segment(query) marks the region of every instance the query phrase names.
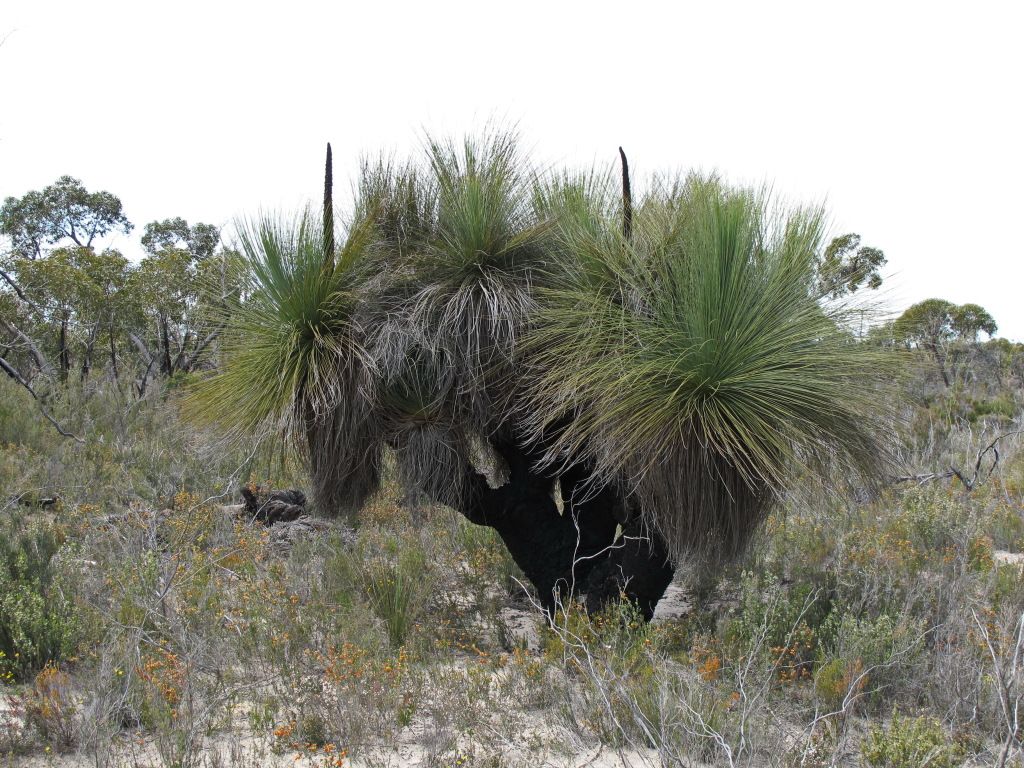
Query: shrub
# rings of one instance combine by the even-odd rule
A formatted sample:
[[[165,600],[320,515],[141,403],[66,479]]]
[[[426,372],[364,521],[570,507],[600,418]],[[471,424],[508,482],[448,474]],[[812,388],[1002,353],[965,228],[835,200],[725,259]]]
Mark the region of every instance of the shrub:
[[[403,645],[416,619],[424,609],[428,598],[435,588],[434,568],[419,536],[414,532],[391,534],[366,532],[351,554],[349,569],[359,584],[375,615],[382,621],[391,644],[396,647]]]
[[[732,656],[737,658],[752,653],[758,653],[765,662],[774,668],[784,683],[808,677],[827,626],[827,620],[832,610],[832,602],[828,594],[805,583],[786,587],[774,582],[766,585],[761,577],[745,572],[741,580],[741,605],[724,629],[724,638]]]
[[[74,742],[74,724],[76,708],[71,693],[71,676],[52,663],[48,663],[36,676],[34,683],[26,698],[25,707],[27,722],[37,730],[44,742],[55,744],[58,748],[65,749],[71,747]]]
[[[57,526],[45,523],[35,523],[22,528],[11,518],[0,521],[0,677],[10,675],[17,679],[25,679],[45,668],[48,663],[61,661],[73,655],[79,642],[83,621],[74,604],[75,582],[62,569],[58,556],[65,542],[65,533]]]
[[[924,648],[923,622],[919,619],[909,618],[895,619],[885,614],[874,619],[833,612],[822,628],[821,636],[830,638],[827,656],[822,648],[823,661],[815,676],[815,689],[826,705],[836,708],[864,697],[870,705],[877,705],[905,687],[908,671],[919,662]]]
[[[962,743],[951,741],[941,723],[936,718],[925,716],[914,718],[902,717],[894,710],[891,722],[888,727],[873,726],[863,744],[863,755],[870,768],[920,768],[924,766],[931,768],[957,768],[963,764],[967,751]]]

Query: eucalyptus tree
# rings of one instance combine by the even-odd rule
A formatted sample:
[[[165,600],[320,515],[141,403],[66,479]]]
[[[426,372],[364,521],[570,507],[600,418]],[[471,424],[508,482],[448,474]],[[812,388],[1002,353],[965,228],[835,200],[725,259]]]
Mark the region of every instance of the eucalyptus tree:
[[[43,258],[31,259],[11,255],[0,260],[0,271],[8,289],[5,293],[9,309],[0,325],[10,336],[19,340],[23,353],[21,357],[28,367],[19,366],[28,380],[39,374],[67,380],[73,365],[78,365],[83,380],[90,374],[100,348],[112,348],[119,333],[118,315],[130,271],[128,260],[118,251],[108,248],[100,252],[81,246],[67,246],[54,249]]]
[[[950,388],[951,382],[947,362],[951,344],[960,341],[976,342],[981,331],[991,336],[999,329],[996,322],[986,310],[977,304],[969,303],[958,305],[943,299],[933,298],[912,305],[893,323],[892,330],[895,337],[909,346],[917,346],[929,352],[935,359],[945,386]]]
[[[210,224],[199,223],[192,225],[180,217],[147,223],[141,240],[145,255],[132,275],[132,287],[136,302],[135,322],[128,335],[146,366],[139,384],[143,390],[149,374],[155,371],[166,378],[179,371],[190,372],[210,352],[223,327],[223,297],[237,288],[230,280],[230,262],[235,254],[217,250],[220,240],[220,229]]]
[[[117,230],[127,235],[134,227],[124,215],[120,199],[107,191],[89,192],[78,179],[65,175],[41,191],[32,190],[20,198],[8,197],[0,208],[0,234],[7,236],[10,247],[0,260],[0,292],[6,292],[6,301],[12,306],[2,325],[7,334],[18,341],[18,346],[28,349],[36,371],[22,370],[30,379],[35,373],[57,372],[66,380],[72,365],[73,348],[82,342],[82,376],[88,375],[100,328],[107,329],[98,316],[110,316],[96,300],[117,290],[127,264],[117,251],[108,249],[98,253],[93,248],[95,240]],[[51,355],[46,348],[54,340],[58,349]]]
[[[44,253],[44,245],[56,245],[69,239],[77,247],[92,248],[95,239],[114,231],[129,234],[134,227],[124,214],[120,198],[107,191],[89,192],[78,179],[65,175],[41,191],[30,191],[20,198],[8,197],[0,209],[0,233],[10,237],[14,254],[29,259],[40,258]]]
[[[864,287],[877,290],[882,284],[881,268],[888,262],[882,250],[873,247],[861,245],[861,236],[855,233],[848,233],[832,239],[824,250],[818,269],[818,290],[834,298],[854,293]]]
[[[875,387],[884,376],[885,350],[853,340],[846,304],[829,297],[820,280],[823,216],[820,210],[781,211],[758,191],[731,188],[713,177],[673,177],[654,182],[645,195],[621,197],[611,174],[536,173],[509,134],[492,133],[462,142],[427,140],[421,162],[400,163],[391,158],[364,163],[351,219],[337,249],[313,213],[290,223],[261,220],[240,228],[252,292],[235,306],[225,341],[225,368],[193,395],[193,412],[238,436],[275,429],[291,435],[307,455],[320,509],[352,518],[379,481],[383,450],[392,449],[405,484],[497,531],[549,610],[572,593],[593,608],[624,594],[649,618],[680,562],[711,569],[736,555],[785,489],[799,477],[857,473],[868,478],[887,454],[885,418]]]

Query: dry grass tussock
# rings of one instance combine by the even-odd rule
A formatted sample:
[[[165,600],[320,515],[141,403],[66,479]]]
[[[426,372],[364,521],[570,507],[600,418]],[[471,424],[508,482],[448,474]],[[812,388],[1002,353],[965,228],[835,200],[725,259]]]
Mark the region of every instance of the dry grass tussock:
[[[55,409],[87,442],[73,444],[38,424],[15,387],[0,384],[0,765],[191,766],[786,766],[898,766],[1021,765],[1021,708],[1024,697],[1024,452],[1019,451],[1019,420],[984,413],[971,420],[940,397],[911,398],[913,433],[904,441],[909,475],[942,474],[951,464],[969,474],[979,452],[1000,434],[999,461],[989,451],[970,492],[956,476],[900,481],[873,499],[796,497],[766,524],[747,554],[713,583],[688,584],[683,573],[652,624],[644,624],[627,605],[590,617],[568,604],[551,627],[541,622],[500,539],[447,510],[408,499],[396,472],[385,466],[383,489],[361,510],[357,535],[341,524],[312,526],[293,538],[223,512],[244,487],[305,487],[300,466],[265,444],[226,450],[209,434],[181,426],[172,392],[128,405],[103,390],[68,395]]]

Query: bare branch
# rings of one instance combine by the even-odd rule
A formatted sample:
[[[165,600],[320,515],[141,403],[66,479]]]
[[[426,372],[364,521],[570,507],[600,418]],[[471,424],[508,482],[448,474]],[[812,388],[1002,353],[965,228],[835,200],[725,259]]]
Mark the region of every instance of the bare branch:
[[[922,485],[927,482],[939,479],[947,479],[954,476],[954,472],[950,472],[934,473],[922,473],[913,475],[899,476],[893,479],[893,483],[896,484],[913,481],[917,485]]]
[[[147,363],[147,365],[152,366],[154,362],[154,356],[138,335],[130,331],[127,335],[132,342],[139,351],[143,358],[143,362]]]
[[[28,381],[24,379],[16,369],[1,356],[0,357],[0,368],[16,381],[28,390],[34,399],[38,399],[38,398]]]
[[[0,326],[9,333],[15,336],[28,350],[40,371],[48,376],[53,376],[53,369],[34,342],[34,341],[21,330],[4,318],[0,317]]]
[[[23,301],[39,314],[43,314],[42,308],[28,296],[21,287],[7,272],[0,270],[0,276],[9,284],[19,297]]]
[[[182,370],[189,370],[196,362],[206,350],[219,336],[227,324],[226,320],[222,322],[201,341],[198,344],[191,354],[186,354],[183,350],[175,361],[174,368]]]
[[[72,433],[67,431],[48,413],[41,403],[39,407],[40,412],[54,427],[62,436],[70,438],[81,444],[85,443],[84,439]]]
[[[982,480],[987,480],[991,477],[1001,458],[998,448],[998,443],[1006,437],[1024,433],[1024,430],[1015,430],[998,436],[985,447],[978,451],[972,474],[969,479],[957,466],[950,466],[949,471],[936,473],[922,473],[913,475],[899,476],[893,479],[894,484],[913,481],[918,486],[930,481],[955,477],[959,479],[967,491],[971,491],[979,482],[979,477],[982,473],[982,464],[985,456],[991,451],[994,455],[995,459]]]
[[[62,436],[74,439],[76,442],[84,444],[85,440],[66,430],[51,416],[44,406],[39,396],[32,387],[18,372],[14,367],[0,356],[0,368],[13,379],[25,388],[37,403],[40,412],[54,427]]]

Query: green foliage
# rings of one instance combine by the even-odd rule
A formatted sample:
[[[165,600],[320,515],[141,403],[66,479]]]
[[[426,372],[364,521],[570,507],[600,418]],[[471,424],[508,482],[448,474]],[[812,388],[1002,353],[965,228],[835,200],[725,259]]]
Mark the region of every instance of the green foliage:
[[[894,333],[912,343],[918,342],[936,344],[941,341],[947,341],[956,335],[952,325],[952,312],[955,308],[954,303],[941,299],[929,299],[918,303],[907,309],[894,324]]]
[[[224,314],[224,296],[240,289],[232,274],[232,253],[225,251],[215,258],[220,229],[207,224],[188,225],[181,217],[148,224],[142,240],[146,255],[140,264],[129,263],[117,250],[95,248],[95,240],[113,231],[130,232],[133,225],[123,216],[120,200],[108,192],[88,193],[78,180],[65,176],[41,192],[32,191],[20,199],[8,198],[0,212],[0,232],[9,236],[13,247],[0,257],[0,324],[6,348],[2,360],[4,372],[45,399],[54,380],[66,387],[76,366],[83,383],[99,368],[118,381],[131,381],[134,395],[144,395],[151,376],[168,376],[177,371],[192,371],[211,361]]]
[[[863,757],[871,768],[920,768],[925,765],[931,768],[957,768],[962,765],[967,755],[963,744],[952,741],[940,722],[932,717],[924,716],[916,718],[901,716],[894,709],[890,725],[886,728],[873,725],[863,745]]]
[[[972,341],[977,341],[978,334],[983,332],[991,337],[997,330],[997,325],[989,313],[979,305],[971,303],[967,303],[958,306],[951,310],[951,326],[958,337]]]
[[[116,250],[108,249],[98,253],[89,246],[58,247],[43,258],[32,259],[14,254],[0,260],[9,288],[13,285],[20,300],[12,306],[11,324],[4,327],[20,339],[22,350],[13,354],[10,360],[32,379],[32,370],[51,378],[57,370],[65,381],[68,377],[73,360],[80,362],[82,379],[98,361],[108,358],[110,349],[125,332],[121,325],[128,319],[125,308],[129,300],[129,285],[132,268],[126,258]]]
[[[459,554],[466,562],[466,575],[472,586],[472,592],[482,600],[490,588],[497,584],[506,596],[515,596],[523,594],[524,586],[527,582],[524,575],[510,555],[494,529],[470,523],[460,516],[456,521],[459,538]]]
[[[173,247],[148,254],[138,266],[130,263],[117,251],[109,249],[99,252],[87,246],[60,247],[36,259],[11,254],[0,261],[8,292],[0,295],[0,303],[10,306],[2,329],[21,342],[5,358],[28,381],[41,373],[49,381],[58,377],[66,386],[73,366],[79,367],[79,380],[86,381],[94,369],[104,370],[116,380],[140,375],[136,393],[142,395],[149,375],[195,370],[210,353],[217,334],[216,323],[223,321],[222,293],[233,289],[225,260],[198,258],[188,250]]]
[[[154,221],[146,225],[141,241],[144,249],[150,255],[169,250],[187,250],[194,261],[202,261],[211,258],[220,240],[220,230],[213,225],[200,223],[191,226],[180,216],[160,222]]]
[[[630,601],[617,601],[598,614],[589,615],[576,604],[563,606],[556,617],[554,625],[543,637],[542,648],[547,655],[563,659],[576,656],[580,651],[601,657],[602,663],[610,665],[618,670],[643,675],[649,661],[647,653],[653,646],[655,637],[651,626]]]
[[[404,645],[417,619],[425,609],[436,585],[435,569],[419,537],[413,532],[405,534],[391,534],[380,531],[366,533],[360,540],[360,544],[352,553],[348,569],[361,589],[373,612],[383,624],[389,641],[396,648]]]
[[[0,211],[0,232],[11,238],[15,254],[30,259],[40,258],[44,244],[52,245],[69,238],[78,246],[90,247],[94,239],[115,230],[128,234],[133,226],[123,214],[121,200],[107,191],[89,193],[78,179],[63,175],[53,184],[40,191],[31,191],[21,198],[8,197]]]
[[[49,444],[49,435],[50,427],[37,415],[31,395],[6,377],[0,380],[0,447],[18,445],[25,451],[37,450]],[[11,456],[5,452],[1,461],[9,461],[13,462],[19,457]],[[0,469],[0,480],[6,479],[4,470]]]
[[[538,436],[558,429],[551,455],[592,457],[601,479],[626,485],[668,540],[673,558],[714,558],[714,553],[735,554],[770,507],[774,492],[790,484],[798,471],[819,477],[838,462],[852,472],[871,473],[886,453],[877,377],[889,361],[876,347],[855,343],[846,327],[850,317],[841,304],[822,304],[813,287],[823,216],[820,210],[779,211],[755,191],[730,189],[716,180],[693,177],[654,197],[638,210],[634,242],[606,248],[594,242],[585,261],[566,264],[562,287],[541,290],[538,328],[527,341],[527,359],[535,372],[526,416]],[[603,255],[602,279],[595,283],[593,263]]]
[[[735,658],[752,654],[787,681],[807,678],[822,647],[831,641],[828,619],[833,610],[831,595],[815,589],[813,585],[805,582],[786,588],[770,578],[763,578],[748,572],[743,574],[740,584],[740,607],[721,630],[728,652]]]
[[[896,618],[884,614],[875,619],[859,617],[836,610],[828,617],[819,634],[828,641],[819,648],[820,665],[814,677],[815,690],[827,706],[836,710],[860,702],[878,708],[909,678],[908,671],[920,662],[927,634],[920,619]]]
[[[7,513],[0,520],[0,678],[9,674],[20,680],[42,670],[49,663],[63,661],[73,656],[83,638],[84,619],[75,601],[75,580],[59,556],[65,544],[65,532],[57,526],[40,522],[21,525]]]
[[[826,248],[818,266],[818,288],[824,294],[836,298],[853,293],[863,287],[878,289],[882,283],[880,269],[885,266],[887,260],[881,250],[867,246],[861,246],[861,237],[854,232],[833,238]]]
[[[946,300],[933,298],[917,303],[906,310],[892,325],[892,334],[897,340],[910,346],[916,346],[926,350],[935,358],[946,386],[950,387],[951,381],[947,366],[950,344],[955,341],[976,342],[979,333],[984,332],[990,336],[997,332],[997,326],[990,314],[978,305],[969,303],[958,306]]]

